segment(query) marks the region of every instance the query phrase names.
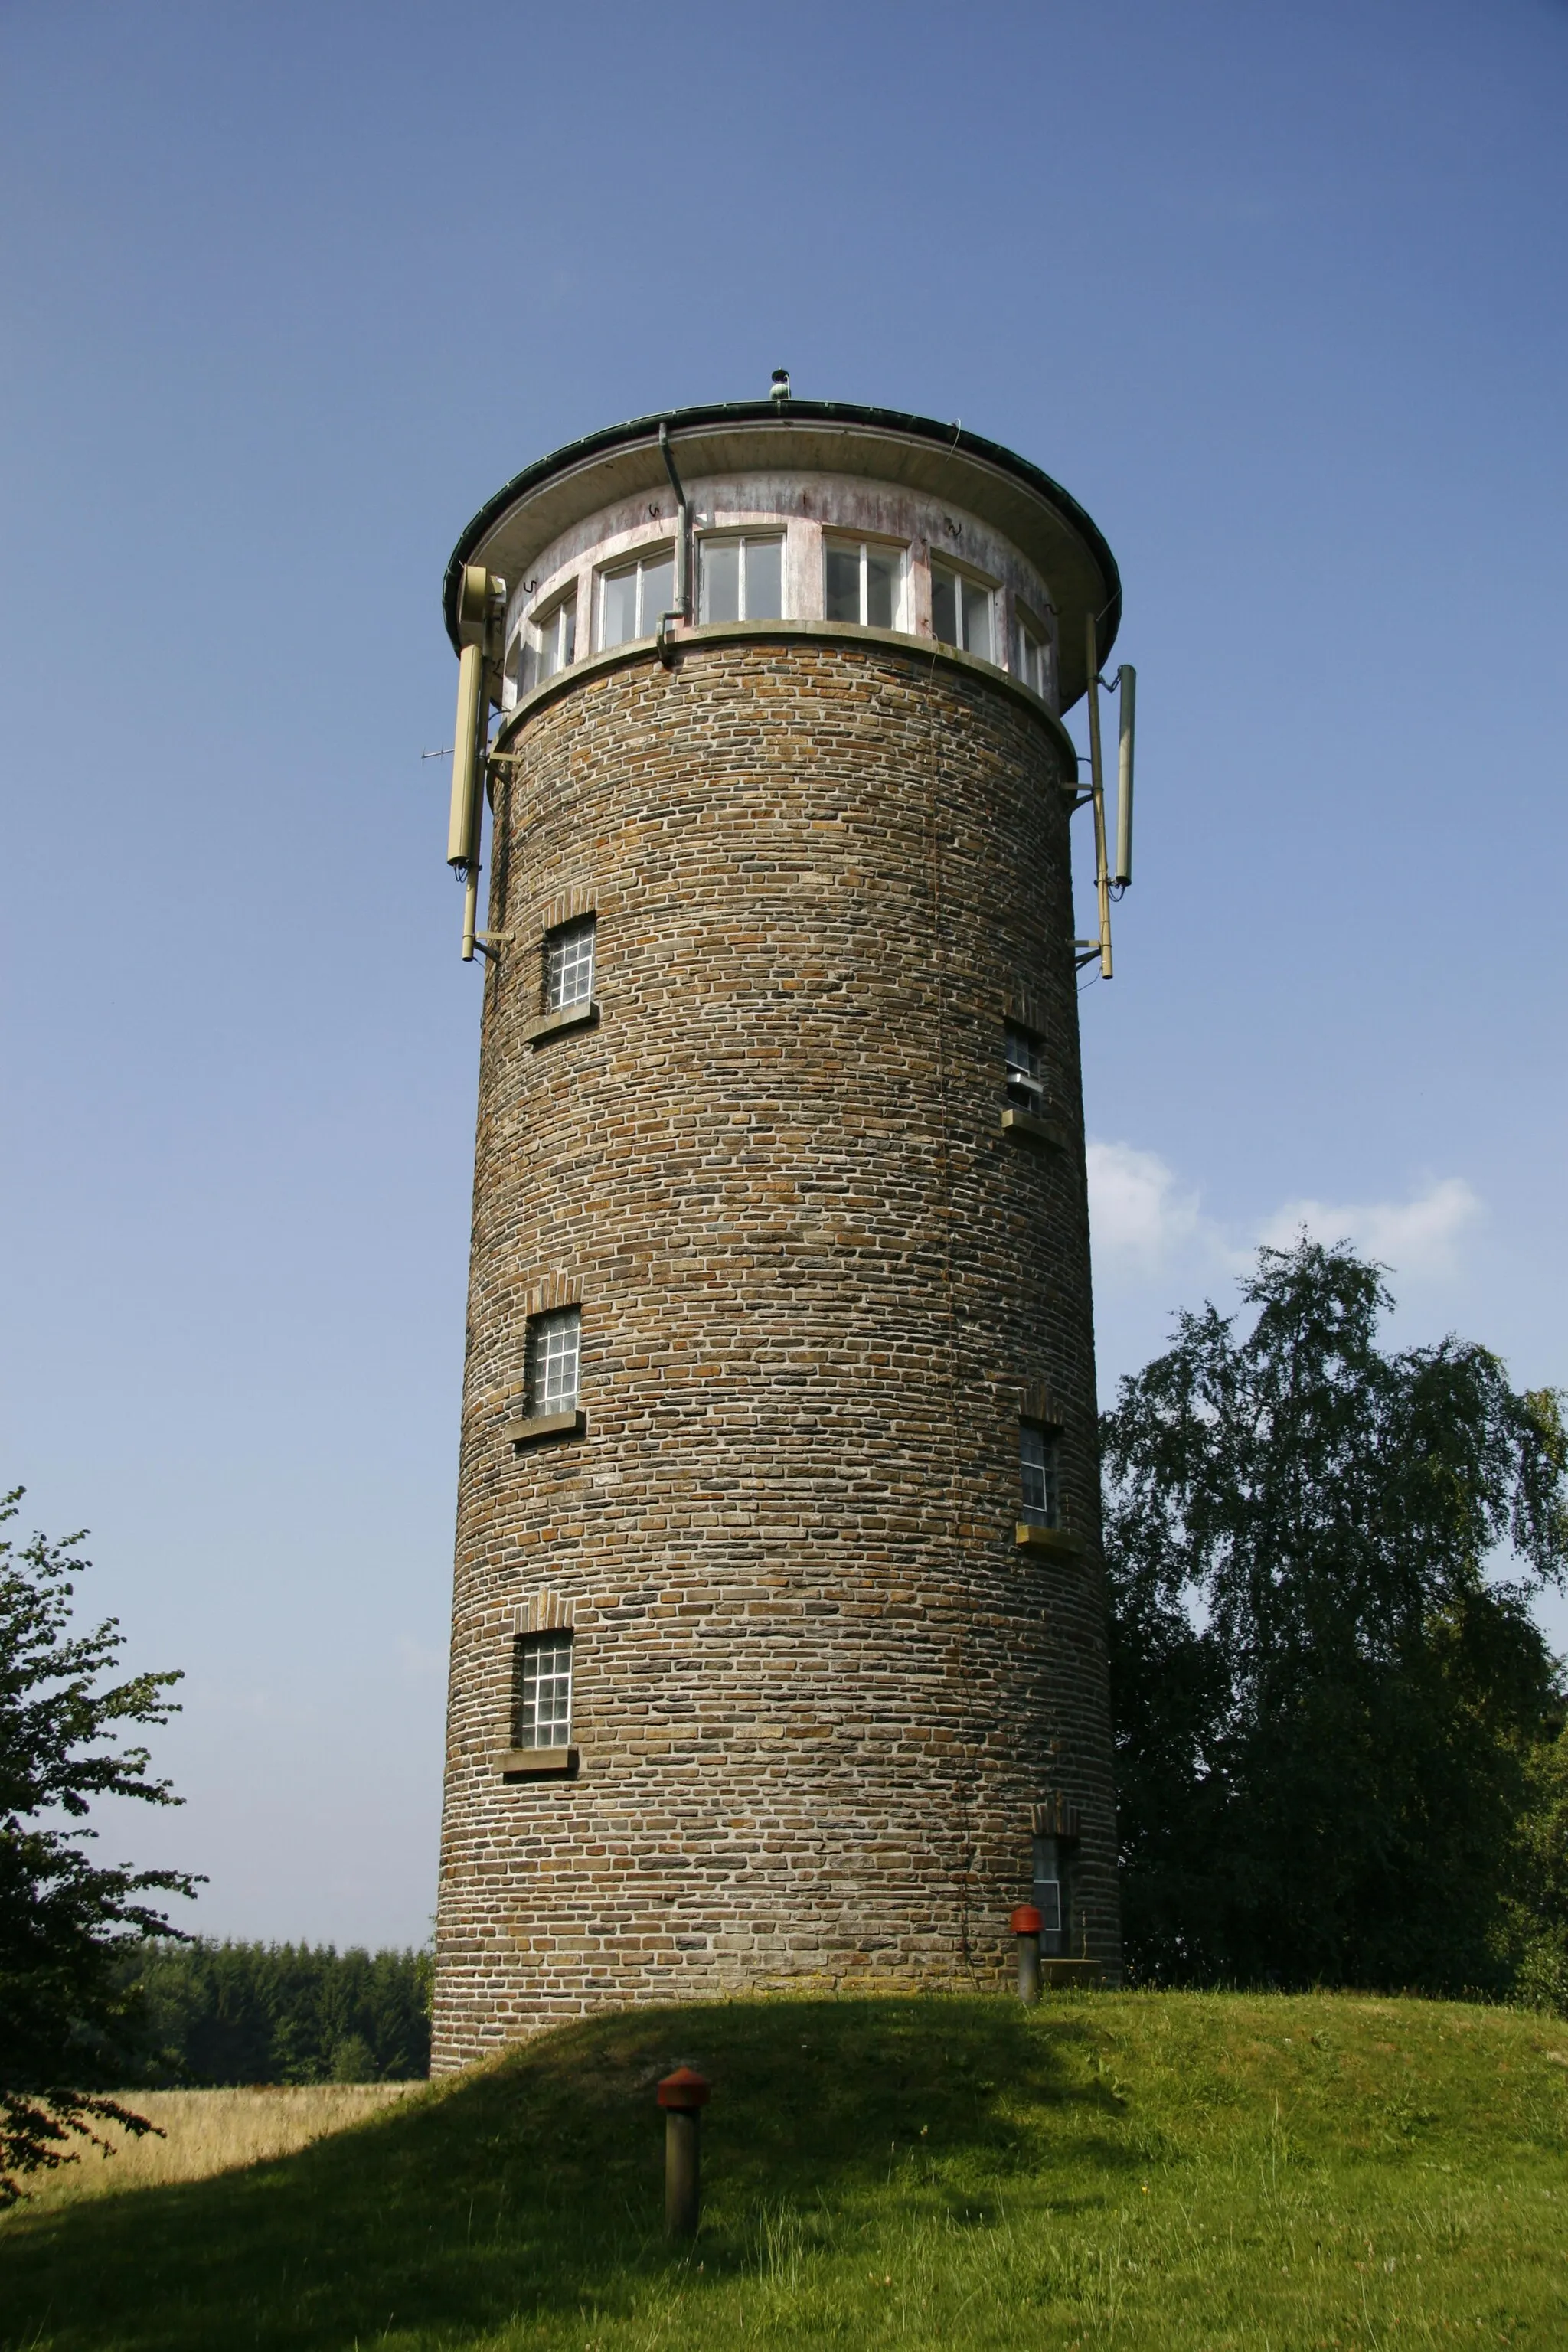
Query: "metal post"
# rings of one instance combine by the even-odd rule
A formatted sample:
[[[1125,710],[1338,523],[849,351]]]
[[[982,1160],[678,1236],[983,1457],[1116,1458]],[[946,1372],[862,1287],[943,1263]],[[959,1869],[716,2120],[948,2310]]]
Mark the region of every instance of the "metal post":
[[[698,2072],[683,2066],[658,2083],[658,2102],[666,2114],[666,2171],[665,2220],[667,2235],[690,2239],[697,2235],[700,2208],[700,2108],[710,2097],[710,2085]]]
[[[1010,1925],[1016,1939],[1017,1967],[1017,1998],[1027,2005],[1038,2001],[1041,1990],[1040,1939],[1043,1921],[1041,1912],[1034,1906],[1026,1905],[1016,1907],[1011,1915]]]
[[[1110,877],[1105,814],[1099,688],[1099,677],[1096,623],[1092,613],[1086,617],[1089,719],[1101,977],[1109,982],[1112,975],[1110,906]]]

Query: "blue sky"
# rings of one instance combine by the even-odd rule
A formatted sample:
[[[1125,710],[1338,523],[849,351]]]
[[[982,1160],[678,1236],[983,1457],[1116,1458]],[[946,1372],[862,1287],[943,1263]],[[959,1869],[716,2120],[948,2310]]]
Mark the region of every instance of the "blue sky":
[[[1102,1389],[1156,1349],[1175,1307],[1221,1296],[1260,1236],[1347,1231],[1394,1265],[1404,1337],[1458,1329],[1500,1349],[1518,1382],[1568,1381],[1563,1181],[1564,541],[1568,10],[1557,0],[1106,5],[542,7],[58,5],[0,10],[4,1083],[3,1476],[28,1485],[28,1522],[93,1528],[93,1601],[122,1618],[137,1664],[184,1665],[185,1712],[157,1750],[189,1801],[183,1813],[109,1822],[113,1847],[209,1873],[195,1920],[211,1932],[417,1940],[432,1907],[478,1013],[444,857],[444,774],[455,671],[437,614],[441,567],[472,509],[522,463],[595,426],[669,405],[761,394],[781,363],[799,391],[959,418],[1041,463],[1089,506],[1120,557],[1140,694],[1139,874],[1119,919],[1117,980],[1083,995]]]

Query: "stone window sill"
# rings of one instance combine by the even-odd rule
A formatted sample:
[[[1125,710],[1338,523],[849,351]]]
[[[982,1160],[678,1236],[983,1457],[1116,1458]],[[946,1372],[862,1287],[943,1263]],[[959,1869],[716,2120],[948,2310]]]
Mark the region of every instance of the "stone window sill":
[[[563,1031],[597,1024],[600,1010],[597,1001],[590,1000],[540,1013],[523,1024],[521,1034],[524,1041],[538,1046],[551,1037]]]
[[[579,1750],[574,1747],[510,1748],[501,1753],[500,1767],[502,1775],[509,1778],[575,1777],[578,1769]]]
[[[521,1448],[555,1437],[585,1434],[587,1424],[585,1412],[581,1408],[555,1413],[537,1415],[506,1423],[503,1435],[515,1448]]]
[[[1052,1122],[1025,1110],[1010,1108],[1002,1112],[1001,1129],[1026,1140],[1042,1144],[1055,1150],[1066,1151],[1068,1139],[1065,1131]]]
[[[1016,1524],[1016,1541],[1017,1545],[1042,1549],[1066,1557],[1077,1557],[1084,1554],[1088,1549],[1081,1538],[1062,1528],[1047,1528],[1022,1522]]]

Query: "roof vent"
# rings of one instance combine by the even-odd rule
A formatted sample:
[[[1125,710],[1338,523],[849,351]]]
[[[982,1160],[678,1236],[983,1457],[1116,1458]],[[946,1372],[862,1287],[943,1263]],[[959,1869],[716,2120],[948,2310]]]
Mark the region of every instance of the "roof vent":
[[[773,371],[771,382],[771,397],[776,404],[787,403],[791,396],[790,374],[787,369],[777,368]]]

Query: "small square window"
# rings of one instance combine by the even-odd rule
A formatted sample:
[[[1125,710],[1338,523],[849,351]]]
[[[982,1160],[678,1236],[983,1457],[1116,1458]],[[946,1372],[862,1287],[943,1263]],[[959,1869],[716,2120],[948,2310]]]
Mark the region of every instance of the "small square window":
[[[603,648],[655,634],[663,616],[673,608],[673,553],[668,548],[651,551],[603,575],[600,583],[600,645]]]
[[[523,692],[570,665],[575,658],[576,614],[577,600],[574,589],[547,614],[529,621],[521,644],[521,688]]]
[[[783,538],[780,533],[763,536],[710,536],[700,541],[699,619],[705,624],[783,617]]]
[[[1056,1529],[1060,1524],[1059,1440],[1058,1433],[1040,1425],[1026,1423],[1020,1425],[1019,1441],[1020,1474],[1020,1517],[1024,1525]]]
[[[942,563],[931,562],[933,634],[942,642],[955,646],[990,662],[994,660],[994,590]]]
[[[514,1650],[513,1746],[519,1748],[565,1747],[570,1743],[572,1685],[573,1636],[567,1630],[518,1638]]]
[[[580,1309],[574,1307],[531,1318],[527,1336],[527,1379],[529,1415],[539,1416],[572,1412],[578,1403],[580,1362]]]
[[[825,541],[825,615],[829,620],[848,622],[863,626],[893,629],[901,625],[903,557],[901,550],[887,544],[829,536]]]
[[[1041,1043],[1034,1034],[1018,1024],[1007,1022],[1004,1033],[1005,1089],[1007,1101],[1016,1108],[1038,1116],[1044,1114],[1047,1098],[1047,1074],[1045,1055]]]
[[[561,1010],[590,1001],[593,993],[596,923],[595,916],[590,915],[547,932],[543,945],[542,997],[544,1011]]]

